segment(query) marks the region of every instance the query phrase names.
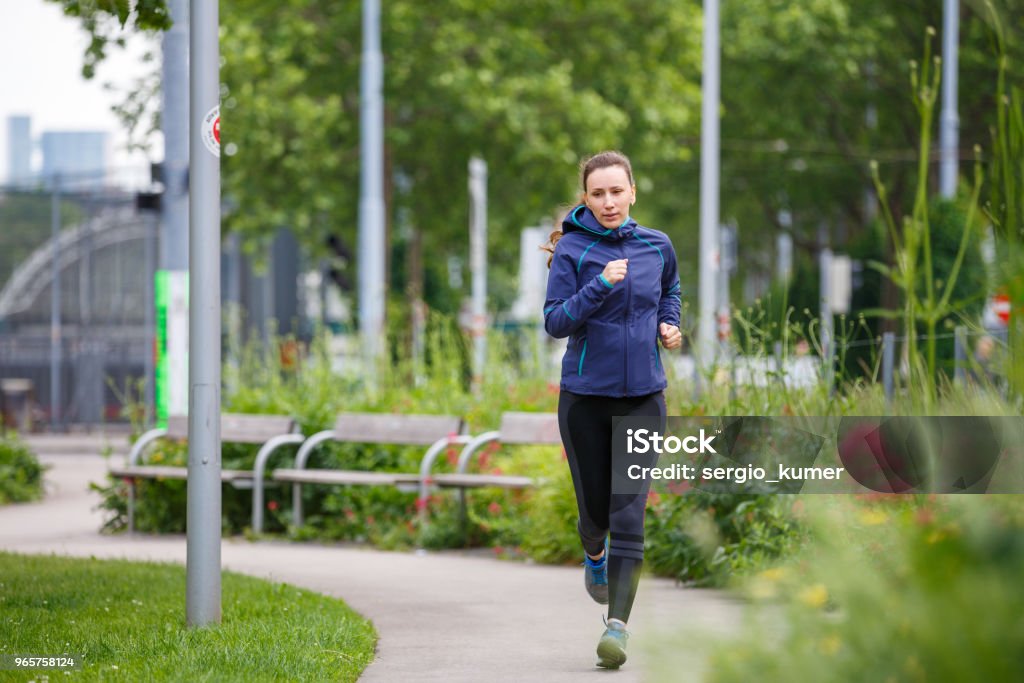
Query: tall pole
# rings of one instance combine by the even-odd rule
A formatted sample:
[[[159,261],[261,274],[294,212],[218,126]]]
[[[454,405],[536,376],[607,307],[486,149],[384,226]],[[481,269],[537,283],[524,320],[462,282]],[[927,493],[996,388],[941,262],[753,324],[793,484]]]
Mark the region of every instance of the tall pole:
[[[698,345],[697,354],[699,364],[706,367],[714,360],[715,344],[716,271],[718,267],[719,191],[719,112],[720,90],[719,55],[719,0],[704,0],[702,106],[700,188],[699,305]]]
[[[471,333],[474,339],[473,387],[474,393],[482,387],[483,373],[486,362],[486,338],[487,320],[486,316],[487,244],[487,165],[484,160],[474,157],[469,161],[469,187],[471,198],[470,244],[470,264],[472,276],[472,311]]]
[[[145,235],[144,242],[144,271],[146,279],[144,316],[145,338],[144,368],[145,386],[142,398],[145,407],[144,424],[151,427],[154,414],[155,378],[154,351],[156,341],[155,318],[155,289],[156,261],[156,232],[158,224],[158,218],[153,211],[146,211],[144,222]]]
[[[61,300],[61,273],[60,262],[61,256],[60,243],[61,221],[60,210],[61,178],[57,173],[52,179],[51,210],[51,230],[52,252],[50,348],[50,414],[51,426],[55,431],[60,424],[61,414],[61,375],[62,353]]]
[[[958,43],[959,21],[959,0],[944,0],[942,76],[942,110],[940,120],[940,195],[945,198],[955,197],[958,174],[959,125],[957,99],[958,83]]]
[[[169,415],[185,415],[188,410],[187,357],[188,341],[188,307],[187,300],[189,209],[188,181],[189,165],[189,0],[168,0],[168,5],[173,25],[162,37],[162,125],[165,147],[163,169],[164,192],[162,197],[158,263],[155,288],[158,331],[158,364],[155,370],[155,400],[158,422],[162,424]]]
[[[831,391],[833,375],[835,350],[834,333],[834,320],[832,308],[832,294],[831,281],[832,275],[833,253],[829,247],[823,247],[819,253],[819,265],[820,277],[819,290],[820,340],[824,378]]]
[[[187,501],[186,617],[190,627],[221,622],[221,544],[220,363],[221,359],[220,276],[219,58],[218,27],[218,0],[192,1],[190,22],[190,152],[191,166],[189,226],[190,299],[189,316],[189,421]]]
[[[164,191],[161,201],[162,218],[159,245],[159,267],[165,270],[184,271],[188,269],[188,240],[189,202],[187,180],[189,157],[189,0],[168,0],[173,25],[162,37],[162,114],[161,121],[164,139],[163,185]]]
[[[360,131],[361,187],[359,209],[359,320],[363,351],[366,357],[368,371],[375,377],[376,360],[383,349],[385,284],[385,234],[383,184],[383,68],[380,44],[380,0],[363,0],[362,29],[363,43],[361,69],[361,116]]]

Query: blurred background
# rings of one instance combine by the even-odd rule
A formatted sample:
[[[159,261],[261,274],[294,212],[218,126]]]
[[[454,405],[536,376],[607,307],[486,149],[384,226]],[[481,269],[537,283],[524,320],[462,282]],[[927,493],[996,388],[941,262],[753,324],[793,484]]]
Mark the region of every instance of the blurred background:
[[[538,331],[546,271],[540,246],[578,193],[579,159],[609,147],[631,156],[639,192],[635,219],[670,235],[678,251],[688,343],[674,361],[682,378],[693,374],[692,345],[697,316],[703,6],[701,2],[610,0],[584,2],[449,0],[429,3],[393,0],[382,4],[385,333],[391,354],[421,354],[429,321],[444,318],[468,335],[473,325],[472,282],[485,279],[487,327],[555,380],[561,346]],[[718,336],[734,356],[748,356],[754,310],[783,326],[758,338],[769,356],[782,354],[792,381],[815,381],[821,364],[796,368],[797,340],[781,334],[786,320],[823,321],[869,313],[844,339],[843,370],[848,377],[876,375],[881,333],[906,331],[903,321],[877,312],[901,309],[901,287],[872,264],[895,264],[896,247],[883,218],[914,213],[924,173],[935,272],[940,280],[956,260],[974,183],[975,146],[981,146],[981,174],[988,179],[1001,111],[996,100],[1020,82],[1018,33],[1024,5],[1014,0],[952,2],[958,18],[957,174],[952,190],[939,188],[939,103],[923,125],[911,80],[925,54],[942,54],[943,1],[809,0],[721,3],[720,240],[715,304]],[[168,144],[169,111],[184,104],[169,86],[183,75],[187,27],[144,13],[87,15],[70,0],[27,0],[0,8],[4,69],[0,115],[4,120],[0,198],[0,373],[12,401],[32,400],[34,423],[61,427],[121,419],[131,390],[157,414],[173,411],[182,398],[168,387],[181,373],[184,224],[187,167]],[[221,0],[223,277],[225,349],[248,342],[307,345],[318,331],[328,331],[336,370],[358,372],[361,6],[358,2]],[[978,338],[1007,339],[991,221],[974,220],[949,309],[938,321],[940,367],[951,375],[954,356],[972,354]],[[471,158],[486,161],[486,270],[470,268]],[[806,338],[802,355],[833,358],[835,350]],[[954,349],[953,325],[969,325],[964,349]],[[871,171],[873,160],[887,191],[881,205]],[[930,158],[921,163],[922,124],[930,135]],[[977,203],[991,201],[985,185]]]

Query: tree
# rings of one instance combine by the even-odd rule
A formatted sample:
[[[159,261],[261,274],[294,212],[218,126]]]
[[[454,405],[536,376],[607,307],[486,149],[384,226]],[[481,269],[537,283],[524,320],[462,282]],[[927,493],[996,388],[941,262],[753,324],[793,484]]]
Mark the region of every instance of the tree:
[[[387,203],[391,240],[416,267],[400,269],[439,277],[449,256],[465,256],[468,209],[466,163],[476,153],[490,163],[491,293],[510,296],[519,227],[550,219],[558,206],[575,199],[575,166],[581,156],[606,147],[619,147],[633,157],[640,193],[636,216],[642,223],[666,230],[676,240],[686,292],[695,292],[697,267],[699,97],[701,20],[699,3],[670,0],[524,0],[515,4],[493,0],[389,0],[382,5],[385,88]],[[837,249],[866,230],[872,220],[869,161],[877,158],[888,181],[894,214],[909,204],[915,184],[916,117],[907,96],[908,65],[926,25],[941,27],[941,3],[925,0],[894,3],[883,0],[753,0],[722,3],[722,215],[739,223],[743,271],[771,271],[773,233],[788,229],[804,259],[816,249],[822,231]],[[221,0],[225,135],[224,190],[237,208],[225,216],[225,227],[257,242],[281,225],[291,226],[314,255],[344,254],[337,267],[351,282],[358,202],[360,3],[323,0]],[[964,0],[961,19],[960,88],[961,149],[988,144],[996,73],[984,0]],[[1007,26],[1018,26],[1024,10],[1017,0],[1003,0]],[[153,18],[147,28],[158,26],[163,0],[149,0]],[[92,3],[112,17],[125,2]],[[782,225],[781,210],[792,216],[792,226]],[[67,7],[86,3],[57,0]]]

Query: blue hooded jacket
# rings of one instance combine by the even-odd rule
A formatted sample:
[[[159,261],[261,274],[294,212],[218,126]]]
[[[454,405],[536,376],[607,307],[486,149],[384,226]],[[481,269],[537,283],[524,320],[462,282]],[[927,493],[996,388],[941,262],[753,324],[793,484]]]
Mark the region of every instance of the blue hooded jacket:
[[[613,397],[642,396],[663,390],[667,383],[659,352],[659,322],[679,326],[681,300],[676,255],[669,238],[662,232],[642,227],[629,217],[616,229],[606,229],[584,204],[571,210],[562,224],[563,236],[556,245],[549,274],[544,312],[546,331],[555,338],[570,337],[562,364],[561,388],[573,393]],[[613,286],[601,275],[608,261],[628,258],[627,276]]]

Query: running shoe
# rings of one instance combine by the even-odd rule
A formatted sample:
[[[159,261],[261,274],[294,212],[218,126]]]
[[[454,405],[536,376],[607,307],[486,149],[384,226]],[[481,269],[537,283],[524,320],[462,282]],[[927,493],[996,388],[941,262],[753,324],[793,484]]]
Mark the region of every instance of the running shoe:
[[[605,553],[600,560],[594,561],[585,555],[584,568],[585,587],[588,593],[595,602],[603,605],[608,604],[609,599],[608,576],[608,552],[606,547]]]
[[[627,660],[626,649],[629,634],[619,621],[606,622],[607,627],[598,644],[597,651],[599,659],[597,666],[608,669],[618,669]]]

